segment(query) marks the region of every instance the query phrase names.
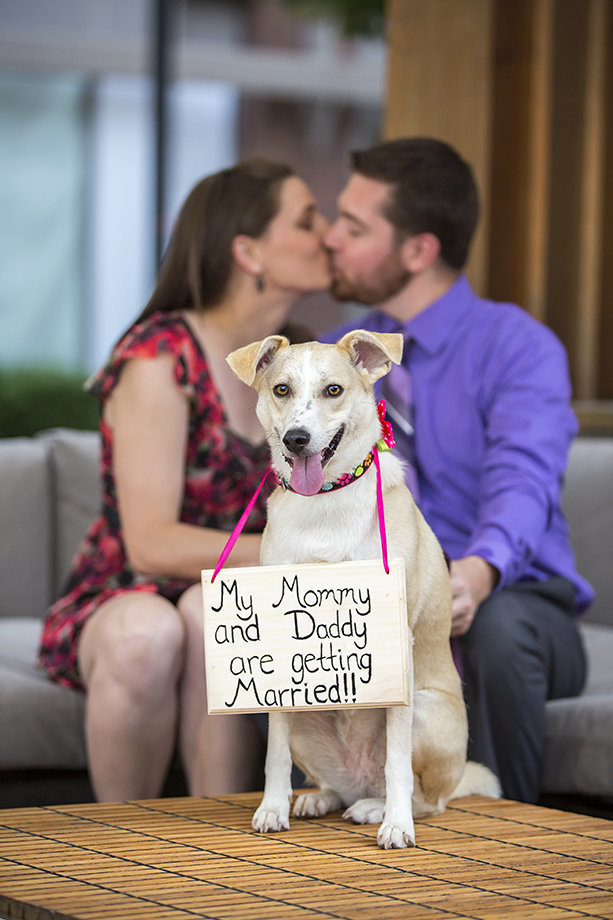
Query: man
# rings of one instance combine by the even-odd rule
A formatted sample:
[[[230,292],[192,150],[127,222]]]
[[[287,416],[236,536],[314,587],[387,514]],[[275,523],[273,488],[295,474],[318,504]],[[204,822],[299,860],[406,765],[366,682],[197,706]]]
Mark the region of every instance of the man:
[[[381,384],[389,409],[401,386],[413,400],[394,429],[401,448],[416,473],[419,505],[449,556],[453,596],[451,633],[459,645],[469,723],[469,757],[488,765],[500,777],[505,797],[532,802],[538,799],[544,735],[545,700],[579,694],[585,677],[585,659],[574,617],[592,601],[592,588],[577,573],[559,500],[568,451],[577,426],[571,407],[566,353],[553,333],[517,306],[478,299],[462,273],[478,217],[478,195],[471,169],[450,146],[429,138],[409,138],[389,142],[352,154],[353,173],[338,200],[339,215],[324,238],[331,257],[335,297],[376,307],[369,315],[326,334],[325,340],[334,341],[351,328],[402,332],[406,339],[400,385],[392,372]]]

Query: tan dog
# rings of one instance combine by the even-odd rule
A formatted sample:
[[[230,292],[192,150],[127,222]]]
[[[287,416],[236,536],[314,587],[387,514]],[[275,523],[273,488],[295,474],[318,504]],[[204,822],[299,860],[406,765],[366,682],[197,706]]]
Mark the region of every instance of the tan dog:
[[[414,637],[414,682],[411,705],[376,709],[305,712],[270,712],[264,798],[251,823],[260,832],[288,829],[292,758],[320,789],[298,796],[292,814],[318,817],[345,804],[345,817],[359,823],[381,823],[377,842],[384,848],[415,845],[413,817],[443,812],[449,799],[472,793],[499,795],[497,781],[488,769],[466,762],[467,722],[460,681],[450,653],[451,591],[447,568],[440,545],[418,509],[403,481],[403,462],[388,451],[380,455],[389,556],[405,558],[408,621]],[[330,491],[328,486],[360,465],[382,435],[372,385],[402,359],[402,336],[357,330],[344,336],[335,346],[310,343],[291,346],[283,336],[273,336],[235,351],[226,359],[237,376],[258,391],[257,413],[270,445],[274,469],[289,488],[278,488],[270,498],[261,554],[261,564],[312,563],[381,558],[374,465],[348,486]]]

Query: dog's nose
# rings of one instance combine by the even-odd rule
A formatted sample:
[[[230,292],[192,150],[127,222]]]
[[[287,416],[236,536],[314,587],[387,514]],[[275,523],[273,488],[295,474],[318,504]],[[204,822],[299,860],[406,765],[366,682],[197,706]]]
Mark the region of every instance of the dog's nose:
[[[304,429],[295,428],[287,431],[283,438],[283,442],[288,449],[296,456],[301,456],[308,445],[310,441],[310,433]]]

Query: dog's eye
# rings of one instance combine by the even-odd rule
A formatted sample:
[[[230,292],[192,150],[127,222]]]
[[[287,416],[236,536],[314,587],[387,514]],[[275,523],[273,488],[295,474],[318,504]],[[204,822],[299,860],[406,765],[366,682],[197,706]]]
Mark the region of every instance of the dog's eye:
[[[331,384],[326,387],[325,391],[325,395],[330,397],[335,398],[339,397],[343,392],[343,386],[336,384]]]
[[[273,387],[273,391],[274,395],[280,398],[288,397],[290,391],[289,386],[283,383],[279,383]]]

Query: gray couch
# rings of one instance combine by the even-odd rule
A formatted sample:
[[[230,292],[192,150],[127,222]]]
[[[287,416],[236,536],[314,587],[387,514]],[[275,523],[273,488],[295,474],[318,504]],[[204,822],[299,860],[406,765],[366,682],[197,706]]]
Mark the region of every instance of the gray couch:
[[[41,621],[50,600],[58,595],[77,544],[98,509],[99,494],[97,470],[98,434],[57,429],[35,438],[0,439],[0,581],[3,590],[0,599],[0,807],[90,800],[92,795],[87,778],[83,724],[84,694],[54,685],[34,665]],[[546,746],[543,792],[552,795],[586,796],[595,802],[613,802],[613,439],[581,438],[573,445],[565,498],[580,570],[597,587],[598,599],[581,626],[591,667],[583,695],[577,699],[553,701],[547,705]],[[168,792],[184,791],[172,778]]]

